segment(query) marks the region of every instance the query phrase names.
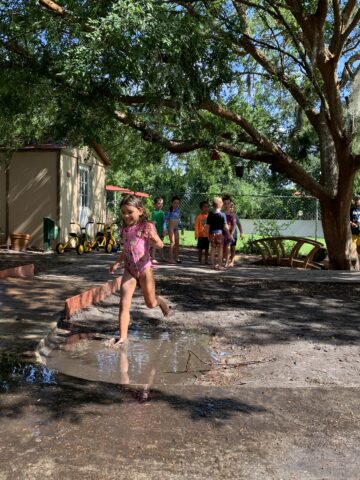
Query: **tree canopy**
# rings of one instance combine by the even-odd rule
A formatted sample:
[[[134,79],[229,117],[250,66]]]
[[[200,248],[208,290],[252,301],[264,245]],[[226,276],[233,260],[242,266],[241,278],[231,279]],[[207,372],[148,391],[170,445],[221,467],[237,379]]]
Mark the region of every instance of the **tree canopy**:
[[[341,255],[331,253],[331,262],[339,268],[348,252],[349,225],[345,213],[349,207],[355,175],[360,166],[360,155],[354,140],[357,130],[356,99],[352,92],[352,84],[358,73],[360,60],[359,41],[360,6],[356,0],[137,0],[96,0],[28,1],[4,0],[0,7],[0,105],[1,143],[12,147],[25,138],[62,137],[74,142],[95,139],[109,146],[115,145],[124,128],[133,129],[147,142],[156,144],[164,151],[180,154],[199,150],[227,155],[231,158],[262,162],[291,179],[320,200],[326,237],[330,251],[336,250],[329,235],[331,222],[342,242]]]

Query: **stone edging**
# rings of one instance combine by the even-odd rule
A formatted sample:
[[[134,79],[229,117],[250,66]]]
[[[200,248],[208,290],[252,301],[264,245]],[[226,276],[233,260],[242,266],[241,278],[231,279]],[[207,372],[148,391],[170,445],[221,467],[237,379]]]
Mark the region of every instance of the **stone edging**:
[[[121,282],[121,277],[118,277],[113,280],[105,283],[99,286],[83,292],[79,294],[69,298],[65,300],[65,317],[67,320],[78,311],[86,308],[94,304],[98,303],[102,301],[107,297],[119,290]]]

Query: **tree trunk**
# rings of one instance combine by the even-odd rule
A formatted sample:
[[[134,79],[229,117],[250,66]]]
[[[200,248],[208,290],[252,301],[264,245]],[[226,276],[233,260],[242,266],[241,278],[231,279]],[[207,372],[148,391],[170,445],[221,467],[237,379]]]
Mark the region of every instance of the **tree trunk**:
[[[329,259],[329,268],[333,270],[351,270],[351,240],[350,217],[350,211],[352,188],[347,199],[336,197],[335,199],[324,202],[320,202],[322,218],[322,223]]]

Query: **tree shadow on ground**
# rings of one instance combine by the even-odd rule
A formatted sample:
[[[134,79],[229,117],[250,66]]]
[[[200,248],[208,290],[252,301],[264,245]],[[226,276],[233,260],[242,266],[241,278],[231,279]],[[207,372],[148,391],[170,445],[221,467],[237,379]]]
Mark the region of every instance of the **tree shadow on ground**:
[[[158,283],[162,293],[175,305],[177,310],[190,315],[197,320],[198,329],[205,328],[213,333],[231,336],[236,344],[238,335],[241,344],[269,344],[283,341],[303,338],[318,342],[328,342],[336,344],[357,344],[360,340],[360,325],[358,321],[358,313],[360,306],[360,284],[330,283],[283,282],[261,281],[235,282],[230,279],[210,279],[197,277],[192,274],[190,278],[185,275],[173,278],[171,283],[161,277]]]
[[[39,365],[18,366],[17,375],[8,372],[6,380],[3,368],[0,380],[0,418],[17,419],[25,415],[29,406],[34,405],[39,413],[55,421],[63,419],[73,423],[81,423],[84,417],[95,415],[107,415],[106,407],[113,407],[117,405],[120,409],[117,414],[126,422],[126,413],[133,403],[150,404],[161,411],[169,413],[169,409],[184,412],[192,422],[205,422],[221,427],[221,421],[230,420],[237,415],[247,415],[260,414],[267,411],[264,407],[241,400],[238,393],[235,398],[211,388],[198,387],[194,390],[182,387],[167,389],[156,386],[149,388],[145,386],[124,386],[98,382],[91,382],[54,373]],[[6,398],[8,395],[11,401]]]
[[[290,341],[303,340],[341,345],[357,345],[360,340],[360,325],[358,321],[358,313],[360,306],[360,284],[354,283],[350,286],[344,283],[277,282],[254,280],[235,282],[231,279],[208,278],[191,274],[171,278],[159,277],[157,283],[159,293],[167,298],[174,308],[174,313],[169,320],[163,321],[160,314],[143,308],[141,293],[137,292],[138,302],[133,304],[131,315],[135,326],[139,325],[161,331],[165,330],[174,331],[188,329],[211,335],[217,335],[228,338],[230,343],[241,345],[269,345]],[[81,321],[81,316],[73,321],[73,327],[108,332],[117,330],[118,294],[95,308],[100,312],[92,312]]]

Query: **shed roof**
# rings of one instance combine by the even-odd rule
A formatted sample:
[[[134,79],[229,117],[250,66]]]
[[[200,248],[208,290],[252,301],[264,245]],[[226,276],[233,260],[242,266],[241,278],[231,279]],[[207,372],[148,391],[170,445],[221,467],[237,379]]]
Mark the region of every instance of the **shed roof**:
[[[17,150],[22,151],[30,151],[49,150],[47,151],[61,150],[69,147],[68,145],[59,143],[58,144],[54,143],[45,143],[43,144],[27,144]],[[93,142],[92,147],[97,154],[103,162],[107,166],[111,165],[111,161],[102,148],[101,145],[96,142]]]
[[[124,187],[120,187],[111,185],[106,185],[106,190],[111,191],[115,191],[120,192],[124,194],[133,194],[137,196],[146,198],[150,197],[150,195],[144,192],[140,192],[132,191]]]

